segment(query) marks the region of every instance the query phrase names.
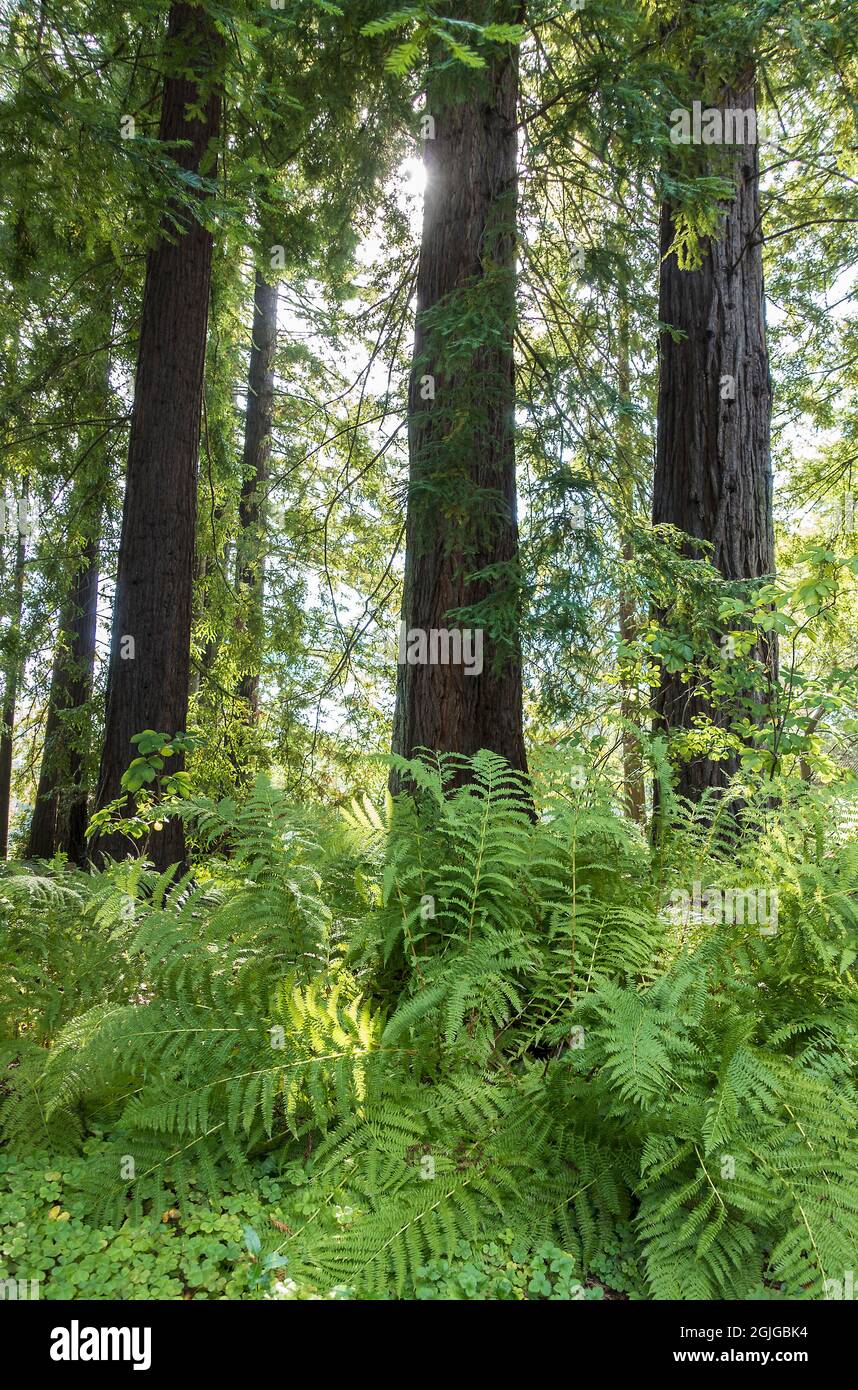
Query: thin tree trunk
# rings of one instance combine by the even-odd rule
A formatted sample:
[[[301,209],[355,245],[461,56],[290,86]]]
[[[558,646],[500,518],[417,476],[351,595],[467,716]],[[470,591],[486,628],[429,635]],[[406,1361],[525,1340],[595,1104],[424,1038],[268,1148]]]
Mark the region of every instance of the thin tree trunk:
[[[624,780],[624,803],[626,814],[639,825],[643,825],[646,818],[646,802],[644,774],[640,740],[631,725],[640,725],[636,690],[627,684],[623,688],[621,700],[621,711],[624,722],[622,737]],[[619,602],[619,623],[621,642],[631,648],[639,637],[638,615],[634,603],[625,592],[621,592]],[[629,564],[633,559],[633,551],[630,543],[626,542],[623,547],[624,560]]]
[[[40,774],[27,848],[29,857],[50,858],[61,847],[72,862],[84,865],[86,857],[87,789],[85,784],[86,756],[81,729],[71,729],[68,721],[90,701],[95,657],[99,571],[99,544],[97,534],[87,540],[71,585],[60,623],[52,673]]]
[[[172,210],[180,228],[168,221],[148,258],[141,323],[106,700],[106,724],[98,793],[99,808],[121,795],[120,779],[134,756],[131,736],[149,727],[170,734],[184,730],[187,716],[198,456],[213,237],[192,212],[177,206]],[[169,14],[168,52],[176,65],[164,85],[159,136],[169,147],[173,158],[188,172],[214,174],[221,107],[219,84],[222,42],[208,13],[201,7],[175,3]],[[182,823],[174,819],[150,837],[147,853],[160,868],[184,858]],[[98,854],[123,855],[129,843],[116,834],[99,839]]]
[[[109,455],[103,432],[97,427],[82,454],[81,466],[70,501],[68,523],[73,566],[61,607],[48,699],[41,764],[28,841],[27,856],[48,859],[61,848],[73,863],[85,865],[91,741],[91,700],[95,666],[101,528],[110,475]],[[111,397],[109,348],[101,360],[91,358],[84,370],[92,379],[93,416],[109,416]],[[104,316],[104,328],[108,342],[113,336],[114,307],[111,301]]]
[[[711,241],[700,269],[680,271],[675,256],[661,262],[659,319],[684,333],[678,342],[665,332],[661,338],[657,452],[654,490],[653,521],[671,524],[692,538],[712,542],[712,562],[727,580],[752,580],[775,572],[770,451],[771,389],[767,349],[760,222],[758,145],[742,145],[737,156],[737,192],[725,213],[722,236]],[[678,674],[665,674],[656,698],[656,727],[665,730],[688,729],[699,714],[729,724],[731,711],[713,708],[705,693],[692,694]],[[737,764],[735,758],[719,762],[700,756],[679,766],[678,791],[695,799],[708,787],[722,787]],[[722,108],[756,109],[756,88],[751,74],[723,93]],[[661,253],[664,258],[676,232],[669,206],[664,206],[661,221]],[[774,641],[758,652],[773,672],[777,659]],[[702,553],[689,540],[687,554]]]
[[[249,363],[239,518],[240,530],[237,542],[236,571],[237,588],[246,590],[249,666],[242,672],[237,689],[238,696],[247,701],[254,717],[258,710],[263,631],[263,616],[266,506],[265,492],[271,443],[274,390],[274,362],[277,334],[278,286],[266,282],[258,270],[255,279],[253,326]]]
[[[69,778],[70,794],[67,807],[63,808],[58,819],[59,835],[59,848],[65,851],[70,861],[83,866],[87,861],[86,831],[89,817],[87,777],[89,746],[82,736],[72,743],[69,755]],[[83,577],[78,598],[83,618],[75,635],[75,644],[71,652],[77,664],[78,679],[70,694],[74,709],[83,707],[91,699],[96,642],[99,572],[98,545],[94,544],[91,567]]]
[[[17,534],[10,629],[8,635],[9,650],[6,665],[0,741],[0,860],[8,858],[8,841],[11,801],[12,762],[16,703],[21,672],[20,631],[23,612],[23,600],[26,554],[26,538],[19,525]],[[30,493],[25,479],[22,488],[22,497],[26,499]]]
[[[621,697],[623,765],[624,771],[624,802],[626,814],[638,824],[644,824],[646,811],[645,786],[640,739],[631,725],[639,725],[638,692],[631,684],[624,683]],[[631,377],[629,335],[629,314],[627,302],[622,297],[620,306],[618,344],[618,390],[621,406],[627,409],[631,401]],[[625,411],[621,414],[618,429],[619,455],[619,474],[625,491],[625,504],[630,517],[634,503],[634,484],[631,455],[632,441],[631,421]],[[623,586],[619,596],[619,626],[621,642],[629,648],[633,647],[639,636],[638,614],[633,596]],[[631,542],[627,538],[623,544],[623,558],[628,566],[632,561],[634,554]]]
[[[475,634],[468,663],[399,660],[393,751],[409,757],[419,748],[471,755],[483,747],[501,754],[517,769],[525,770],[517,567],[518,544],[514,433],[515,224],[517,201],[517,52],[498,49],[483,72],[460,77],[461,88],[452,101],[430,90],[426,108],[434,122],[434,137],[425,141],[426,186],[417,288],[417,315],[409,403],[409,484],[402,621],[404,634],[421,632],[428,645],[431,632],[456,627],[482,631],[482,670],[478,672]],[[464,621],[451,618],[451,610],[481,606],[488,618]],[[496,6],[494,18],[519,18]],[[496,567],[490,577],[470,577],[490,566]],[[476,325],[483,342],[468,346]],[[392,790],[401,785],[394,773]]]

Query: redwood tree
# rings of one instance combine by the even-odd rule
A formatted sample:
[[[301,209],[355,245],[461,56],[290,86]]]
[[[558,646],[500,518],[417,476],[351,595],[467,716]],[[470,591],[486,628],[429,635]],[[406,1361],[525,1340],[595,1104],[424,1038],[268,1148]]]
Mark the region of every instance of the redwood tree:
[[[187,716],[198,453],[213,239],[200,218],[204,187],[194,181],[198,175],[213,177],[221,116],[220,73],[224,44],[204,7],[174,3],[169,14],[166,54],[167,70],[162,99],[159,138],[189,180],[193,193],[168,207],[157,242],[148,255],[140,331],[107,689],[105,737],[99,778],[98,807],[121,795],[121,779],[134,755],[132,735],[150,727],[170,734],[184,730]],[[146,852],[160,867],[184,858],[182,825],[174,819],[151,838]],[[97,852],[121,855],[128,843],[116,834],[100,838]]]
[[[682,333],[678,339],[667,330],[661,336],[657,445],[653,510],[654,523],[669,523],[687,535],[686,554],[701,556],[698,540],[711,543],[710,559],[726,580],[753,580],[775,572],[770,451],[771,388],[766,333],[759,194],[759,147],[755,139],[736,148],[734,197],[724,210],[718,235],[706,241],[699,269],[681,270],[675,255],[667,255],[676,233],[672,207],[662,206],[659,320]],[[703,715],[725,724],[731,719],[729,708],[713,709],[704,690],[694,689],[678,674],[665,673],[656,700],[657,727],[668,730],[691,727],[696,716]],[[705,788],[723,786],[737,763],[732,759],[716,762],[703,755],[679,766],[678,791],[696,799]],[[758,110],[752,70],[721,93],[720,109]],[[773,670],[777,650],[770,642],[756,652]]]
[[[483,671],[470,675],[464,663],[399,662],[393,750],[408,757],[418,748],[471,754],[484,747],[504,755],[517,769],[525,769],[518,611],[513,341],[515,293],[518,63],[514,47],[493,47],[484,68],[430,84],[424,125],[426,184],[417,285],[417,313],[409,402],[409,482],[402,619],[406,633],[460,627],[483,631]],[[518,7],[493,6],[493,19],[516,19]]]

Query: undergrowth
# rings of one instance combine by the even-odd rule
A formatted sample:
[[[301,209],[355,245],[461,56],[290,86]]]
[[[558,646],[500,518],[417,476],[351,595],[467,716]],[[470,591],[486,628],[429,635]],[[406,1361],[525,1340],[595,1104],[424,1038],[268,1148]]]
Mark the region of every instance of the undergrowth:
[[[215,1282],[203,1296],[238,1297],[301,1289],[363,1297],[591,1297],[607,1290],[652,1299],[818,1298],[855,1263],[858,1234],[855,1059],[858,849],[834,826],[835,793],[785,782],[746,792],[738,826],[720,808],[665,805],[653,846],[617,810],[595,774],[571,781],[560,763],[533,788],[484,751],[464,770],[456,757],[400,763],[414,791],[376,808],[363,798],[340,813],[293,807],[263,779],[243,805],[189,799],[182,812],[201,852],[193,873],[159,875],[131,861],[87,876],[59,864],[10,867],[0,881],[0,1044],[5,1074],[0,1118],[7,1156],[75,1172],[76,1220],[142,1230],[163,1211],[192,1212],[203,1202],[260,1203],[260,1181],[287,1182],[300,1169],[303,1208],[230,1257],[256,1267],[256,1283]],[[763,902],[766,922],[717,904]]]

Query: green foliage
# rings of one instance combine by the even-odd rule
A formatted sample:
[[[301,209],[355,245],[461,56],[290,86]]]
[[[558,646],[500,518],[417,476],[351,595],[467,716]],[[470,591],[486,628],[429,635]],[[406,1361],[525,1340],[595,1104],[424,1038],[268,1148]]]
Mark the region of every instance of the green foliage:
[[[267,1299],[370,1298],[368,1291],[292,1278],[289,1258],[282,1253],[283,1233],[299,1232],[312,1214],[312,1202],[318,1201],[318,1188],[310,1189],[305,1170],[297,1163],[281,1176],[271,1172],[271,1163],[256,1165],[251,1191],[232,1192],[229,1171],[225,1169],[215,1190],[193,1190],[179,1207],[170,1193],[164,1211],[155,1205],[135,1222],[126,1219],[120,1226],[93,1226],[85,1217],[86,1166],[96,1157],[103,1140],[88,1141],[84,1155],[54,1160],[39,1152],[17,1161],[0,1154],[0,1280],[22,1281],[19,1297],[30,1297],[36,1280],[40,1299]],[[411,1296],[419,1300],[545,1299],[554,1300],[601,1298],[601,1284],[583,1285],[572,1256],[547,1242],[534,1250],[508,1229],[476,1245],[460,1241],[449,1257],[420,1266]],[[328,1224],[334,1230],[349,1221],[349,1211],[330,1202]],[[620,1269],[606,1258],[606,1266],[621,1284]]]
[[[22,1067],[27,1056],[44,1059],[43,1049],[54,1041],[62,1026],[94,1007],[130,997],[138,980],[124,946],[135,911],[135,895],[147,879],[142,862],[95,877],[67,869],[60,857],[40,873],[9,865],[0,876],[0,1055],[5,1063],[15,1058]]]
[[[367,1297],[591,1297],[597,1285],[654,1298],[822,1297],[825,1281],[852,1267],[858,1223],[855,1140],[858,1111],[854,1074],[858,850],[820,834],[834,802],[773,785],[745,810],[745,830],[722,847],[710,815],[667,817],[656,856],[612,808],[607,789],[592,772],[571,790],[555,766],[535,808],[531,788],[492,753],[469,760],[445,757],[398,763],[411,787],[380,815],[358,804],[340,821],[291,806],[261,778],[245,805],[188,800],[181,811],[200,843],[222,850],[197,880],[143,874],[130,886],[127,866],[93,877],[90,903],[50,877],[28,889],[59,957],[83,910],[105,912],[118,883],[134,888],[134,920],[111,933],[111,948],[126,970],[63,1012],[23,977],[16,984],[29,1003],[19,1066],[8,1072],[3,1124],[17,1151],[67,1145],[98,1130],[106,1136],[87,1168],[86,1201],[117,1219],[189,1201],[198,1183],[216,1192],[226,1163],[235,1189],[252,1191],[260,1160],[285,1175],[303,1152],[308,1220],[263,1254],[272,1280],[287,1257],[289,1287],[347,1288]],[[774,933],[741,914],[676,913],[676,891],[695,878],[710,888],[778,892]],[[513,1231],[523,1253],[500,1273],[495,1265],[499,1230]]]
[[[13,852],[33,803],[49,688],[73,650],[77,579],[87,554],[114,574],[144,269],[160,225],[195,209],[215,236],[200,446],[189,717],[206,738],[143,729],[118,801],[95,812],[92,831],[121,828],[137,851],[168,815],[183,820],[193,869],[156,874],[139,861],[78,874],[63,860],[0,867],[0,1117],[5,1271],[28,1252],[51,1297],[86,1296],[131,1296],[437,1298],[813,1298],[856,1261],[856,857],[854,834],[856,331],[854,24],[848,6],[780,0],[752,6],[591,0],[579,8],[499,3],[214,4],[224,50],[198,86],[222,86],[227,120],[218,169],[190,177],[156,135],[164,74],[196,65],[166,43],[166,6],[1,2],[0,477],[7,517],[26,491],[35,526],[1,535],[0,666],[12,748]],[[671,145],[669,111],[719,94],[751,60],[778,126],[759,191],[775,400],[773,470],[782,504],[777,577],[728,582],[675,529],[648,524],[659,373],[657,271],[662,251],[700,267],[734,186],[733,151]],[[523,658],[532,784],[491,755],[393,760],[410,793],[384,802],[381,748],[388,748],[407,437],[418,544],[455,551],[465,572],[510,503],[472,463],[499,409],[514,417],[522,548],[469,576],[488,596],[446,614]],[[516,61],[520,175],[484,229],[481,270],[421,315],[422,353],[412,362],[417,124],[439,189],[457,103],[478,109],[496,67],[510,80]],[[244,406],[256,274],[278,287],[280,330],[258,519],[242,519]],[[60,821],[96,781],[105,664],[96,661],[45,749]],[[650,738],[650,698],[665,673],[732,716]],[[689,756],[740,762],[732,799],[676,803],[670,763]],[[630,738],[649,764],[658,792],[650,838],[618,812]],[[703,895],[776,894],[776,928],[676,904]],[[661,248],[653,208],[669,203],[676,235]],[[436,392],[417,409],[408,383],[426,372]],[[769,637],[781,641],[777,680],[760,658]],[[259,710],[240,691],[259,676]]]
[[[427,48],[437,48],[466,69],[480,69],[486,66],[486,59],[479,50],[479,44],[520,44],[526,34],[525,26],[519,23],[477,22],[475,18],[449,17],[439,14],[434,7],[421,4],[396,9],[364,25],[361,32],[366,36],[372,37],[408,31],[409,37],[398,42],[387,55],[385,65],[388,71],[399,76],[407,74],[421,62]],[[466,8],[479,16],[488,6],[472,5]],[[506,7],[497,6],[500,12]]]
[[[163,1210],[154,1207],[135,1223],[95,1227],[85,1219],[81,1193],[86,1181],[87,1165],[97,1158],[100,1140],[89,1141],[83,1156],[52,1160],[48,1155],[36,1153],[21,1161],[0,1154],[0,1279],[39,1281],[38,1296],[43,1299],[126,1300],[247,1298],[258,1296],[270,1287],[273,1262],[260,1280],[261,1262],[249,1257],[245,1232],[257,1226],[270,1229],[270,1209],[283,1196],[283,1184],[260,1172],[253,1192],[231,1193],[228,1173],[223,1173],[218,1191],[192,1192],[180,1210],[170,1202]]]
[[[172,735],[148,729],[133,736],[131,742],[139,751],[121,778],[122,794],[93,813],[87,828],[87,838],[117,831],[126,836],[130,844],[144,844],[152,830],[160,830],[165,819],[179,812],[181,800],[189,795],[192,775],[185,769],[166,770],[166,759],[185,756],[206,741],[199,734],[179,733]]]
[[[474,1245],[460,1241],[449,1259],[432,1260],[418,1269],[413,1296],[422,1301],[441,1299],[462,1301],[481,1300],[519,1301],[524,1299],[556,1301],[600,1299],[605,1291],[599,1283],[582,1284],[575,1260],[567,1253],[548,1241],[533,1249],[507,1229],[498,1232],[493,1240]]]
[[[123,789],[133,794],[154,783],[162,796],[185,794],[188,784],[188,774],[180,771],[166,776],[161,776],[166,759],[189,751],[195,747],[199,740],[192,735],[184,734],[171,735],[151,730],[146,730],[132,737],[131,742],[137,747],[138,755],[132,762],[120,781]]]

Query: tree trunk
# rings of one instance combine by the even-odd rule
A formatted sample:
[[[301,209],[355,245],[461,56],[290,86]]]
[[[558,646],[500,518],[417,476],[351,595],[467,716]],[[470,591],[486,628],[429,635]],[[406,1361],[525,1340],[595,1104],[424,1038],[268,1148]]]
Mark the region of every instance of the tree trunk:
[[[29,857],[50,858],[61,847],[72,862],[83,865],[86,859],[87,790],[85,782],[86,754],[82,729],[70,729],[69,719],[90,702],[96,643],[99,566],[99,544],[97,534],[88,538],[72,581],[60,623],[52,673],[38,788],[32,817],[27,852]]]
[[[164,226],[147,262],[117,578],[106,702],[106,724],[98,793],[99,808],[121,795],[120,781],[134,755],[131,736],[149,727],[171,734],[184,730],[187,716],[198,453],[213,239],[192,211],[176,205]],[[159,135],[174,158],[187,172],[214,175],[221,108],[218,73],[223,43],[205,9],[176,3],[169,14],[168,52],[175,65],[164,86]],[[147,853],[160,868],[184,858],[184,838],[180,822],[172,820],[150,838]],[[116,834],[99,839],[98,854],[123,855],[129,843]],[[186,109],[198,106],[201,118]]]
[[[451,100],[430,89],[427,105],[435,130],[425,142],[426,186],[417,288],[417,314],[409,402],[409,480],[404,587],[393,750],[407,757],[420,748],[471,755],[483,747],[505,756],[515,769],[526,770],[522,709],[514,425],[515,224],[517,203],[517,52],[497,48],[484,71],[459,76],[460,89]],[[420,643],[410,644],[409,633],[420,632],[431,657],[431,633],[455,627],[472,630],[469,660],[420,660]],[[477,608],[473,619],[451,617],[452,610]],[[397,791],[401,781],[394,773],[390,786]],[[475,650],[482,640],[482,670]],[[492,565],[492,575],[473,576]],[[417,661],[402,660],[410,648]]]
[[[62,601],[48,698],[41,764],[28,841],[27,857],[50,858],[61,848],[73,863],[85,865],[92,715],[89,706],[92,693],[96,647],[100,537],[110,475],[110,462],[104,432],[96,425],[91,438],[84,443],[66,520],[70,551],[64,559],[64,574],[71,571]],[[109,348],[103,357],[94,357],[84,367],[83,385],[92,388],[93,417],[109,416],[112,397],[110,378],[111,361]],[[113,338],[114,306],[111,301],[99,325],[108,341]]]
[[[257,715],[262,650],[266,506],[265,492],[271,443],[274,389],[274,361],[277,333],[278,286],[267,283],[257,270],[255,282],[253,326],[249,365],[239,519],[240,529],[237,545],[236,570],[237,588],[247,591],[248,669],[242,672],[237,689],[238,696],[247,701],[253,715]]]
[[[12,761],[16,703],[22,663],[20,647],[20,631],[22,619],[26,553],[26,540],[22,529],[18,525],[15,555],[11,619],[8,635],[8,644],[0,736],[0,860],[8,858],[8,839],[11,803]],[[26,479],[22,488],[22,497],[27,499],[29,491]]]
[[[627,684],[622,687],[621,710],[624,723],[622,733],[623,766],[624,772],[624,805],[626,813],[636,824],[643,825],[646,818],[646,799],[643,763],[640,739],[630,725],[639,725],[638,695],[634,687]],[[621,592],[619,600],[619,625],[621,642],[631,648],[639,637],[638,617],[634,602],[625,592]],[[629,564],[633,558],[633,551],[630,543],[626,542],[623,547],[624,560]]]
[[[770,451],[771,387],[767,352],[759,200],[759,157],[756,143],[741,146],[737,153],[737,191],[724,216],[722,236],[710,242],[700,269],[681,271],[674,256],[661,262],[659,319],[686,335],[677,342],[666,332],[661,337],[657,448],[653,512],[654,524],[670,523],[692,538],[685,549],[690,556],[701,554],[693,539],[712,542],[712,561],[726,580],[752,580],[775,572]],[[678,674],[665,674],[656,698],[656,727],[665,730],[690,728],[696,716],[704,715],[726,726],[732,712],[713,708],[704,693],[693,694]],[[696,800],[707,787],[722,787],[736,767],[736,759],[716,762],[702,756],[679,766],[678,791]],[[722,108],[756,109],[756,86],[751,74],[723,93]],[[664,206],[661,219],[661,253],[664,258],[675,233],[670,206]],[[774,671],[777,649],[773,642],[758,653]]]
[[[626,814],[639,825],[644,825],[646,811],[645,784],[640,738],[632,726],[640,727],[638,691],[631,683],[624,681],[621,698],[623,767],[624,771],[624,803]],[[618,468],[627,513],[630,519],[634,506],[634,480],[632,459],[633,433],[627,412],[631,404],[631,375],[629,333],[629,311],[625,296],[621,294],[618,335],[618,389],[621,411],[618,427],[619,461]],[[639,638],[638,613],[633,595],[623,585],[619,597],[619,627],[621,643],[631,649]],[[623,559],[627,565],[631,564],[634,554],[631,540],[623,541]]]

